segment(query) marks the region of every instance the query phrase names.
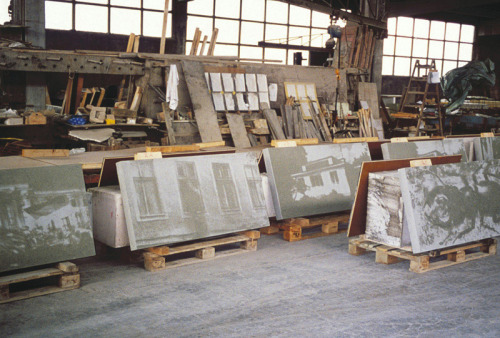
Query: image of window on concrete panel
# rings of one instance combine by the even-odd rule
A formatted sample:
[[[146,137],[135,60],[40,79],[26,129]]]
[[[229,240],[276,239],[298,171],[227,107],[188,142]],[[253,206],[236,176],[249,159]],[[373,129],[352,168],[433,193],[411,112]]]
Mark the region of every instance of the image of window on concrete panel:
[[[245,169],[245,174],[250,194],[252,205],[255,208],[265,208],[265,203],[264,198],[261,187],[262,183],[260,175],[256,167],[254,166],[246,165],[244,171]]]
[[[180,193],[182,209],[185,216],[189,216],[206,212],[205,211],[205,207],[203,201],[202,193],[200,188],[200,184],[196,168],[196,164],[194,162],[176,161],[178,185]]]
[[[238,211],[240,210],[240,206],[236,189],[233,179],[229,163],[212,163],[212,169],[215,180],[217,193],[221,209],[225,212]]]
[[[161,202],[157,183],[154,177],[133,177],[135,188],[137,195],[137,211],[138,221],[142,221],[160,219],[165,217],[166,215],[163,209]]]

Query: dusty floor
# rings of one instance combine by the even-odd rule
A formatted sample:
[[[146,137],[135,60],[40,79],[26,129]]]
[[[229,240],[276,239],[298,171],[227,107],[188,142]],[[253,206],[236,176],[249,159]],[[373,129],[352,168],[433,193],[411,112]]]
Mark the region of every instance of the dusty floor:
[[[88,259],[79,262],[82,278],[82,287],[76,290],[0,305],[0,335],[32,337],[42,336],[73,337],[99,336],[114,337],[243,336],[412,336],[498,337],[500,333],[500,256],[495,256],[422,274],[410,273],[408,261],[388,266],[374,263],[374,253],[356,257],[348,254],[345,233],[293,243],[284,242],[278,235],[261,237],[258,251],[152,273],[145,270],[140,265],[126,264],[112,258]]]

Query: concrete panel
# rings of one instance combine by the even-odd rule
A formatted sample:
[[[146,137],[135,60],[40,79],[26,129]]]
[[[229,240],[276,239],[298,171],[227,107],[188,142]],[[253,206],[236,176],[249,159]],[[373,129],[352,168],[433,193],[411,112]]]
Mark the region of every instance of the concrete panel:
[[[89,196],[85,191],[82,168],[78,165],[68,165],[31,168],[0,170],[0,272],[41,265],[95,255],[92,233]]]
[[[474,138],[474,146],[476,158],[478,160],[489,160],[500,159],[500,137],[484,137],[480,138]]]
[[[381,145],[384,160],[389,160],[413,158],[442,156],[453,155],[462,155],[462,162],[467,162],[467,154],[463,139],[446,139],[444,140],[421,141],[413,142],[391,143],[386,143]]]
[[[326,213],[350,209],[354,200],[354,196],[357,185],[362,162],[370,160],[368,147],[366,143],[355,143],[351,144],[330,144],[311,146],[284,148],[270,148],[264,149],[263,153],[273,197],[273,201],[277,219],[282,219]]]
[[[261,178],[254,153],[236,153],[219,155],[133,161],[123,161],[116,164],[121,189],[130,244],[132,250],[160,245],[170,244],[268,226],[269,222],[267,215]]]
[[[500,235],[500,160],[485,162],[472,162],[399,169],[401,187],[413,252],[418,253],[447,247]]]

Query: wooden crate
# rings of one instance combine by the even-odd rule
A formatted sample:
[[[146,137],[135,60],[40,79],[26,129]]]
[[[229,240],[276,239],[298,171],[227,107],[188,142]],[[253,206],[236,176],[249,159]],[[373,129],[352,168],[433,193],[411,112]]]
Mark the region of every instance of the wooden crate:
[[[375,258],[375,263],[391,264],[406,260],[410,260],[410,271],[421,273],[446,267],[490,256],[495,255],[497,250],[497,239],[487,239],[466,244],[419,254],[414,254],[410,251],[392,247],[365,239],[363,234],[357,238],[350,239],[349,244],[349,253],[352,255],[360,255],[364,254],[368,251],[373,251],[376,253]]]
[[[328,215],[307,217],[308,218],[293,218],[275,222],[269,227],[263,228],[261,231],[265,233],[276,233],[276,228],[282,230],[284,239],[291,242],[314,238],[321,237],[343,232],[343,230],[339,230],[339,223],[348,222],[350,216],[348,212],[341,212]],[[305,229],[311,229],[316,228],[314,232],[304,232]]]
[[[260,236],[260,231],[246,231],[236,234],[234,234],[220,238],[209,240],[199,241],[189,244],[183,244],[172,246],[162,246],[145,249],[144,256],[144,265],[146,270],[151,271],[157,271],[202,262],[208,260],[257,250],[257,241]],[[184,253],[193,253],[195,257],[184,257],[180,258],[170,257],[174,259],[167,262],[166,257]],[[223,246],[240,243],[239,248],[220,251],[215,251]]]
[[[75,289],[80,287],[80,276],[78,267],[74,264],[69,262],[63,262],[58,264],[53,268],[46,268],[0,277],[0,304],[49,294],[64,291]],[[34,281],[45,282],[45,279],[56,285],[50,285],[38,287],[27,286],[25,282]],[[19,288],[20,290],[14,292],[12,288]],[[59,277],[56,279],[50,279],[55,276]]]

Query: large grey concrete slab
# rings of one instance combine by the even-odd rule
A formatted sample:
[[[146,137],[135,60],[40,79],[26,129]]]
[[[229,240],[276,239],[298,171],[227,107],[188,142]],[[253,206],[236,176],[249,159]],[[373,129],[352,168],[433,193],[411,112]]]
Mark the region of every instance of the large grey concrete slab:
[[[493,161],[481,161],[399,169],[401,188],[413,252],[418,253],[462,244],[500,235],[500,160]]]
[[[69,165],[65,166],[50,166],[30,168],[0,170],[0,272],[35,266],[94,255],[95,253],[90,216],[90,206],[89,197],[85,191],[82,168],[78,165]]]
[[[468,158],[463,139],[446,139],[442,140],[422,141],[413,142],[387,143],[381,145],[384,160],[389,160],[413,158],[455,155],[462,155],[462,162],[466,162]]]
[[[474,145],[475,155],[477,160],[487,160],[500,159],[500,137],[483,137],[479,138],[474,138]]]
[[[310,146],[283,148],[267,148],[263,150],[263,154],[269,179],[277,219],[283,219],[302,216],[306,216],[346,210],[350,209],[353,203],[362,162],[371,160],[367,143],[353,143],[351,144],[329,144]]]
[[[421,274],[410,272],[408,260],[392,265],[375,264],[374,252],[361,256],[349,256],[347,238],[342,234],[291,243],[286,242],[279,236],[264,236],[259,241],[259,249],[255,252],[233,256],[155,273],[148,272],[141,266],[122,263],[109,257],[88,259],[77,262],[81,270],[82,288],[74,290],[2,305],[0,315],[0,333],[5,337],[199,337],[203,336],[220,337],[245,336],[270,337],[497,337],[500,333],[498,318],[500,311],[500,256],[494,256]]]
[[[131,249],[136,249],[180,242],[268,226],[269,220],[267,215],[261,179],[254,152],[185,157],[135,161],[124,161],[116,163]]]

